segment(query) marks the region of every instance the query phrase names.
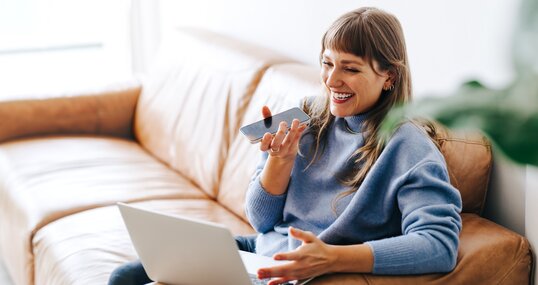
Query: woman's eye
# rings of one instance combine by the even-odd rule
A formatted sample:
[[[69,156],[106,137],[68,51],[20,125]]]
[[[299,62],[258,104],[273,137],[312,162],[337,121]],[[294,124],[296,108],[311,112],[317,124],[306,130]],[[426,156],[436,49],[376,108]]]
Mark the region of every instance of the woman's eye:
[[[352,73],[358,73],[359,71],[359,70],[352,68],[345,68],[345,71]]]
[[[332,63],[326,61],[322,61],[322,64],[330,67],[332,66]]]

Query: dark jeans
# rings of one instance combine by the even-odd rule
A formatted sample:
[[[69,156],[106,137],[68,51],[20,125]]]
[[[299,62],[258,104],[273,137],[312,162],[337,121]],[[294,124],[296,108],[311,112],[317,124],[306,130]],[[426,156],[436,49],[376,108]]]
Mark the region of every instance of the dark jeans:
[[[126,263],[120,266],[113,271],[110,277],[108,285],[134,285],[147,284],[153,281],[149,278],[140,261],[136,259],[136,261]],[[251,235],[249,236],[236,236],[235,238],[237,245],[240,250],[251,252],[255,252],[256,235]]]

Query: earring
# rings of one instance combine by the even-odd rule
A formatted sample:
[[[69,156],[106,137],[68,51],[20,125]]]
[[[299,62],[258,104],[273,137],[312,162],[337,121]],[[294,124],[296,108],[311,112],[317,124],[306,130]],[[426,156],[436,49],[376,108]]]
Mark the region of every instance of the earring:
[[[392,91],[394,89],[394,85],[389,85],[391,86],[384,87],[383,90],[386,91]]]

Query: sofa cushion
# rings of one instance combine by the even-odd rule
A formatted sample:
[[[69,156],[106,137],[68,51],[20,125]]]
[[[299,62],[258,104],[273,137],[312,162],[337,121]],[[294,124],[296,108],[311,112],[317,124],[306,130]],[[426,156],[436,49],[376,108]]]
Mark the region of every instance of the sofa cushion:
[[[131,201],[161,198],[207,198],[207,195],[198,189],[188,180],[182,177],[156,160],[134,142],[120,139],[91,137],[48,137],[46,138],[20,140],[0,145],[0,222],[1,252],[7,268],[16,284],[30,284],[33,272],[33,254],[30,242],[34,233],[43,226],[57,219],[79,211],[104,205],[109,205],[119,201]]]
[[[317,95],[320,89],[319,69],[301,64],[277,64],[268,69],[258,87],[242,120],[241,125],[248,124],[262,119],[261,110],[264,105],[268,106],[274,114],[299,105],[304,97]],[[247,221],[243,208],[245,195],[250,179],[261,156],[258,144],[252,144],[241,134],[237,134],[233,139],[224,167],[218,197],[219,202]]]
[[[35,284],[106,284],[110,274],[116,267],[128,261],[136,259],[136,254],[133,248],[119,212],[116,206],[109,206],[82,212],[60,219],[40,229],[36,234],[33,240],[34,251],[36,255],[35,266]],[[235,234],[248,234],[253,232],[250,226],[212,200],[190,199],[171,199],[132,203],[134,205],[170,214],[178,214],[194,218],[206,220],[222,224],[228,227]]]
[[[154,66],[144,83],[135,115],[135,134],[140,143],[150,152],[166,163],[186,176],[212,197],[216,197],[221,170],[231,139],[238,132],[239,120],[262,74],[270,64],[288,60],[267,50],[239,41],[205,31],[189,29],[179,29],[165,41]]]

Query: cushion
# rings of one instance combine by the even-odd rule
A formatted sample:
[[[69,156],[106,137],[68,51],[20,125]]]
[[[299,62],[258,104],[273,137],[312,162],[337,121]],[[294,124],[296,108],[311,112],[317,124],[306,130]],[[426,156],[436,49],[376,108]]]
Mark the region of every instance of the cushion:
[[[222,167],[231,139],[238,132],[239,120],[243,114],[245,105],[251,97],[262,74],[270,64],[287,60],[270,51],[226,37],[205,31],[190,29],[181,29],[176,31],[165,41],[157,59],[147,78],[143,82],[143,87],[135,114],[135,135],[142,145],[151,153],[187,177],[212,197],[216,197]]]
[[[128,140],[99,137],[46,137],[38,139],[29,139],[5,143],[0,146],[0,219],[1,253],[7,269],[16,284],[29,284],[33,273],[33,252],[30,244],[33,234],[41,227],[59,218],[87,209],[113,204],[117,201],[131,201],[161,198],[193,198],[206,199],[207,195],[194,186],[189,180],[184,178],[165,166],[147,153],[136,143]]]
[[[36,255],[35,266],[35,284],[106,284],[110,274],[115,268],[126,262],[131,261],[137,258],[119,211],[116,206],[109,206],[81,212],[58,220],[49,224],[38,231],[33,240],[34,251]],[[249,234],[253,232],[250,226],[233,214],[211,200],[195,199],[170,199],[131,203],[133,205],[169,214],[179,214],[193,218],[207,220],[227,226],[235,234]]]

